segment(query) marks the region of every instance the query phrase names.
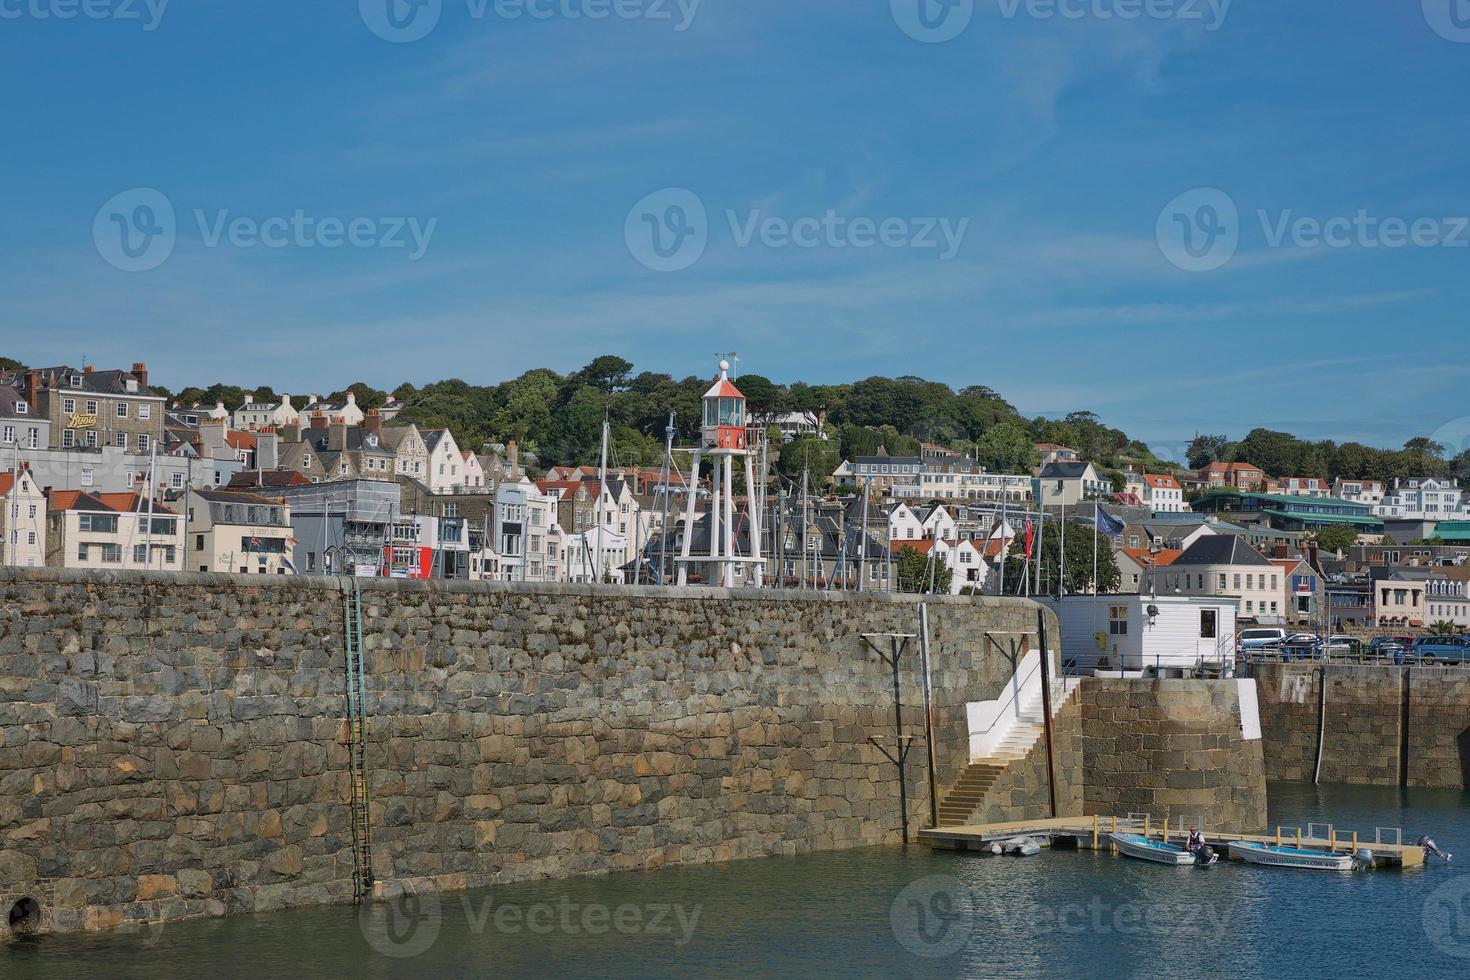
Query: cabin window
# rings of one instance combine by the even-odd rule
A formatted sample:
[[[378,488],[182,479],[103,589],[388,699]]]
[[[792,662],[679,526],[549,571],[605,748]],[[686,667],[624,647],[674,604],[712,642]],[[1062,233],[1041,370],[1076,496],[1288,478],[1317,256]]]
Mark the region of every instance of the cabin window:
[[[1109,607],[1109,631],[1111,635],[1126,635],[1128,631],[1127,610],[1126,606]]]
[[[1212,609],[1201,610],[1200,627],[1200,638],[1213,639],[1217,637],[1217,611]]]

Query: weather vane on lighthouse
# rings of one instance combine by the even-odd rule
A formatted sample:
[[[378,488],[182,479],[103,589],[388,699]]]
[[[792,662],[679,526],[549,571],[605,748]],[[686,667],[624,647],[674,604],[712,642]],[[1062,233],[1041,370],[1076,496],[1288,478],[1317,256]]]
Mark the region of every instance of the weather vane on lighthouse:
[[[741,565],[749,565],[748,584],[758,587],[762,584],[764,567],[760,551],[760,504],[755,498],[753,464],[746,421],[746,398],[729,378],[730,362],[722,359],[719,376],[702,398],[703,415],[700,439],[694,450],[678,568],[678,585],[687,585],[690,563],[705,564],[711,571],[705,580],[729,589],[736,585],[736,569]],[[701,454],[711,457],[714,463],[711,479],[707,554],[694,554],[695,510]],[[734,500],[734,473],[736,457],[744,460],[747,493],[744,520],[749,554],[739,554],[740,536]]]

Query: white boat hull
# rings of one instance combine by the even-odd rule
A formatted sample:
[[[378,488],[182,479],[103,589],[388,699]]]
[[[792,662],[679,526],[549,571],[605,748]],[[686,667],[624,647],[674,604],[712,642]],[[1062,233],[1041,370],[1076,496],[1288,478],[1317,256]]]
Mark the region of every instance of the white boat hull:
[[[1315,870],[1344,871],[1352,870],[1354,866],[1353,855],[1274,846],[1248,841],[1234,841],[1229,846],[1230,856],[1254,865]]]
[[[1139,834],[1120,832],[1115,832],[1109,835],[1111,840],[1120,852],[1126,856],[1162,864],[1177,866],[1194,865],[1196,861],[1194,855],[1174,845],[1168,845],[1146,838]]]

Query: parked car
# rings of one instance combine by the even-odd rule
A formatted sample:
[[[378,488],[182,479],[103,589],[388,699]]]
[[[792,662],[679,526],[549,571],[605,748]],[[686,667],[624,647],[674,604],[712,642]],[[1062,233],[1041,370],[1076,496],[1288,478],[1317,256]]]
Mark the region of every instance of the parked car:
[[[1244,653],[1259,652],[1278,649],[1287,636],[1286,631],[1278,627],[1252,627],[1243,629],[1238,633],[1238,649]]]
[[[1357,656],[1362,654],[1364,648],[1361,640],[1356,637],[1348,635],[1331,635],[1319,649],[1324,656]]]
[[[1379,636],[1370,640],[1367,647],[1368,652],[1374,656],[1383,659],[1391,659],[1398,663],[1402,663],[1404,654],[1413,643],[1413,637],[1403,636]]]
[[[1416,638],[1406,652],[1407,657],[1421,663],[1436,663],[1441,662],[1460,663],[1470,661],[1470,636],[1422,636]]]

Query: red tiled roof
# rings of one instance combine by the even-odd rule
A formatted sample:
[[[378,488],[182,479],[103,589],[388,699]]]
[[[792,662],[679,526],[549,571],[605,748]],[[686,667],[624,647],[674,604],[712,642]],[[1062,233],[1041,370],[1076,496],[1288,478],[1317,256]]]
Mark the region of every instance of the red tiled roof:
[[[1150,487],[1162,489],[1180,489],[1179,484],[1172,475],[1156,475],[1144,474],[1145,483]]]
[[[1155,552],[1140,548],[1123,548],[1122,552],[1145,567],[1160,567],[1170,565],[1183,553],[1183,549],[1165,549]]]

